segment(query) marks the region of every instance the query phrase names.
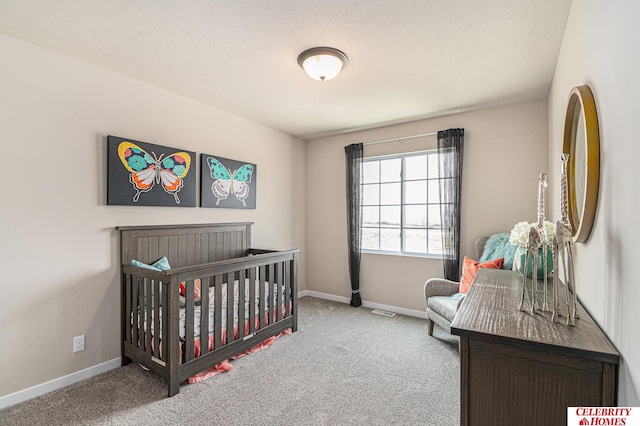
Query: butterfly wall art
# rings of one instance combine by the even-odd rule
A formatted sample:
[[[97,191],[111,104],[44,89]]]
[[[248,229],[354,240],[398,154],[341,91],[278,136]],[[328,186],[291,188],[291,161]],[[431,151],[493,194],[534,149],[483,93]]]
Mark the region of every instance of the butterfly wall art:
[[[254,164],[201,153],[201,207],[239,208],[256,209],[257,166]]]
[[[195,207],[195,168],[191,164],[195,156],[194,152],[112,136],[108,136],[108,155],[107,204],[112,205],[174,206]]]

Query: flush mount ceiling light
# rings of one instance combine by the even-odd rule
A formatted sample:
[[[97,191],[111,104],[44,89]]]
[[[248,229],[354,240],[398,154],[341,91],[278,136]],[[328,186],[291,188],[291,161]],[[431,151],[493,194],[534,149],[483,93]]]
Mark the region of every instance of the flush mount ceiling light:
[[[297,62],[311,78],[322,81],[330,80],[337,76],[342,69],[347,65],[348,59],[345,53],[337,49],[329,47],[314,47],[303,52],[297,57]]]

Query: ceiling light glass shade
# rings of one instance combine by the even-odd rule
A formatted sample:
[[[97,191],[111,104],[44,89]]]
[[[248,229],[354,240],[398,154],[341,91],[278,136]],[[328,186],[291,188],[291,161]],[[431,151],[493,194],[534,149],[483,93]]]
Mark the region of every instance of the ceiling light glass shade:
[[[303,52],[299,55],[297,60],[299,64],[311,78],[322,81],[330,80],[337,76],[347,63],[349,58],[341,51],[330,47],[314,47]]]

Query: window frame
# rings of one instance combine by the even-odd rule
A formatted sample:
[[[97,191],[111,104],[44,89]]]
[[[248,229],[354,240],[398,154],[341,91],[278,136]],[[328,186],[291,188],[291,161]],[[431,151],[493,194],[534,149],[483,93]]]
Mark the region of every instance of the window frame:
[[[429,251],[429,232],[436,232],[442,235],[441,208],[442,204],[438,194],[437,202],[429,202],[429,182],[436,182],[440,192],[440,176],[438,163],[436,160],[436,171],[435,176],[429,169],[429,157],[438,155],[438,149],[428,149],[427,150],[367,157],[363,158],[363,165],[361,173],[361,193],[360,210],[363,217],[360,227],[362,231],[369,229],[378,230],[378,249],[362,248],[364,238],[361,238],[360,247],[362,253],[431,258],[442,258],[442,251]],[[426,155],[426,177],[406,179],[406,159],[412,157]],[[424,203],[407,203],[407,192],[405,186],[407,182],[425,182],[426,188],[426,197]],[[424,230],[426,235],[425,245],[425,252],[409,251],[406,246],[407,240],[406,230]],[[406,224],[406,206],[425,206],[426,221],[424,227],[410,226]],[[386,183],[398,183],[400,187],[400,204],[383,204],[381,197],[381,185]],[[382,178],[380,165],[382,161],[400,159],[400,176],[398,181],[387,181]],[[400,234],[400,247],[399,251],[380,249],[383,229],[391,229],[398,230]],[[381,207],[400,206],[400,220],[399,226],[383,226],[381,222]],[[366,185],[378,185],[378,204],[364,204],[364,192]],[[364,207],[378,207],[378,219],[377,226],[368,226],[364,224]],[[378,162],[378,179],[374,182],[365,182],[365,164],[369,162]],[[429,208],[437,205],[438,213],[438,227],[429,226]]]

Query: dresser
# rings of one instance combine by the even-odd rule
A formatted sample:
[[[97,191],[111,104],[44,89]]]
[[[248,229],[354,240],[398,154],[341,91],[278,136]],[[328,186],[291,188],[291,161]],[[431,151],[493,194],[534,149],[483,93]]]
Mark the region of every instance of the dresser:
[[[574,327],[566,326],[566,317],[560,317],[560,323],[551,322],[551,313],[531,313],[518,311],[522,288],[522,274],[514,271],[480,269],[451,326],[451,333],[460,336],[460,425],[533,425],[566,425],[566,408],[574,406],[616,406],[617,373],[620,356],[606,336],[580,304],[578,307],[578,318]],[[552,302],[552,280],[548,279],[549,306]],[[540,281],[538,296],[542,297],[542,281]]]

